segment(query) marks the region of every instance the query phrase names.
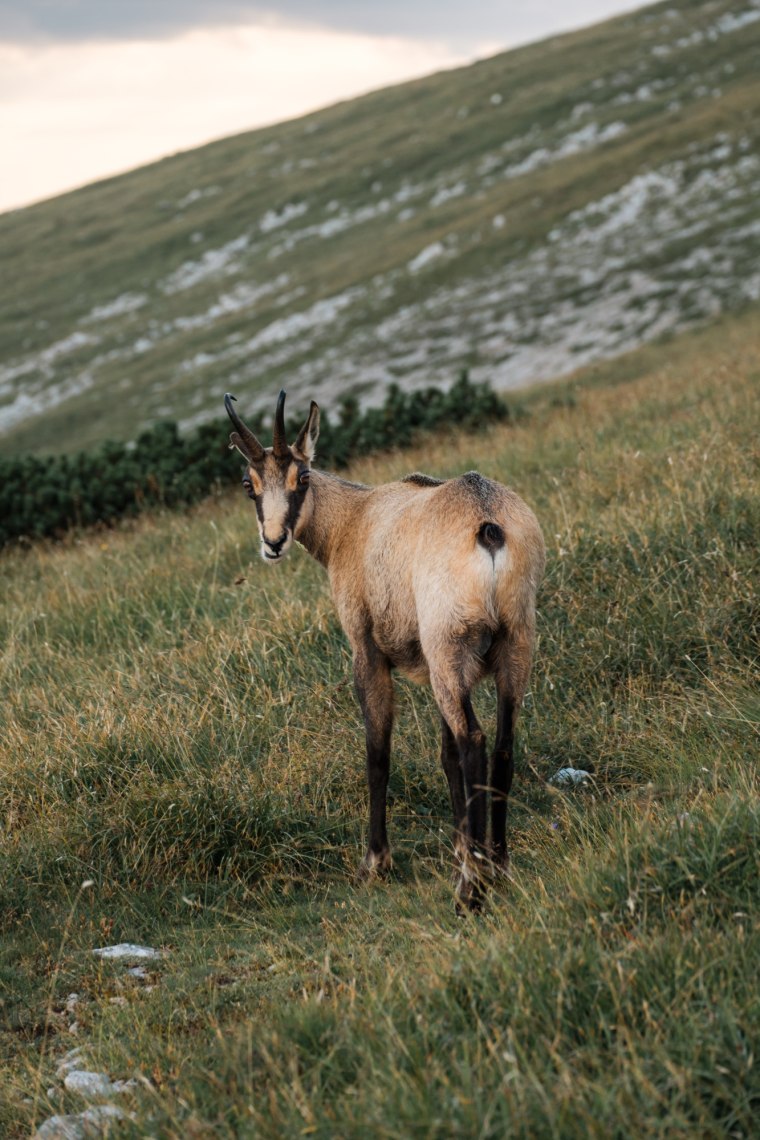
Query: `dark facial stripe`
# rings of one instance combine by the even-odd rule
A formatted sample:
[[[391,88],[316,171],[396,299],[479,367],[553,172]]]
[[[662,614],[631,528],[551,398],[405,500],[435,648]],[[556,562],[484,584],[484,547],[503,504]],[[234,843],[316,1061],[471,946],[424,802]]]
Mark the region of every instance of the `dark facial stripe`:
[[[286,518],[286,527],[291,533],[295,533],[295,528],[303,506],[308,488],[308,484],[304,485],[298,484],[297,489],[288,493],[288,510]]]

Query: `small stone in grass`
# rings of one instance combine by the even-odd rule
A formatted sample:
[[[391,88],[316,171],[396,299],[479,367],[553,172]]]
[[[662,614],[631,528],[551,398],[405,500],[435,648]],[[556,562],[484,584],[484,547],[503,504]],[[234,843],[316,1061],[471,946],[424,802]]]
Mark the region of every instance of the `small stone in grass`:
[[[84,1070],[74,1070],[67,1073],[64,1079],[64,1085],[67,1090],[89,1098],[110,1095],[113,1091],[113,1086],[108,1074],[101,1072],[92,1072]]]
[[[148,947],[130,943],[121,943],[116,945],[93,949],[92,953],[104,959],[116,960],[121,959],[135,960],[144,959],[153,959],[161,957],[161,951]]]
[[[61,1078],[70,1071],[76,1069],[80,1069],[85,1059],[85,1050],[81,1047],[77,1047],[67,1052],[60,1060],[56,1068],[56,1075]]]
[[[129,1092],[140,1087],[140,1082],[134,1078],[118,1080],[113,1082],[113,1090],[120,1093]]]
[[[93,1140],[97,1137],[111,1134],[110,1124],[127,1119],[127,1115],[121,1109],[109,1104],[92,1107],[80,1114],[72,1115],[55,1115],[43,1122],[34,1135],[33,1140]]]
[[[549,778],[548,783],[557,787],[571,787],[583,785],[589,778],[591,774],[589,771],[570,767],[564,767],[557,771],[553,776]]]

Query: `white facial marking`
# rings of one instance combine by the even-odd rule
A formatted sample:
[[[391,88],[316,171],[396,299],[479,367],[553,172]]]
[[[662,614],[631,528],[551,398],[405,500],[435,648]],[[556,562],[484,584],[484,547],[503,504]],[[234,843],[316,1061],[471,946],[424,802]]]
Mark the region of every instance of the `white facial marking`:
[[[288,510],[288,497],[285,488],[278,483],[273,485],[266,480],[261,500],[261,507],[263,522],[259,519],[259,528],[261,536],[261,555],[267,561],[276,561],[281,559],[287,552],[292,542],[292,534],[286,525]]]
[[[283,536],[288,509],[287,495],[284,489],[280,487],[265,487],[262,499],[262,511],[263,517],[262,538],[271,542],[277,542]]]

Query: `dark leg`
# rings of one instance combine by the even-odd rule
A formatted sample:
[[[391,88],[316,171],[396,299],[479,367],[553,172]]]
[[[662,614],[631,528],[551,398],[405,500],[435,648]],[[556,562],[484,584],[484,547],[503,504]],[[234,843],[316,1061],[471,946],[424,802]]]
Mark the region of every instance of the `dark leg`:
[[[448,782],[452,807],[455,837],[454,841],[456,852],[463,857],[466,849],[467,815],[466,801],[460,756],[456,741],[445,719],[441,717],[442,734],[441,761]]]
[[[368,849],[360,868],[359,875],[365,877],[376,871],[385,871],[391,866],[391,859],[386,827],[386,798],[390,764],[390,747],[393,719],[393,689],[389,662],[371,641],[367,641],[354,655],[354,673],[355,687],[365,720],[367,765],[370,808]]]
[[[486,842],[487,812],[487,771],[485,737],[474,713],[469,694],[461,701],[466,720],[467,732],[456,737],[464,780],[466,799],[468,837],[471,851],[483,855]]]
[[[487,764],[484,735],[475,715],[469,694],[462,691],[456,673],[453,669],[448,676],[442,671],[431,676],[432,687],[443,718],[455,743],[459,759],[460,778],[463,782],[465,797],[466,843],[460,854],[462,859],[457,895],[460,904],[471,910],[479,909],[483,900],[487,817]],[[458,791],[461,785],[450,777],[448,782]],[[454,801],[455,814],[459,809]]]
[[[495,867],[506,871],[509,859],[506,831],[508,799],[512,784],[514,769],[514,731],[523,696],[527,687],[531,661],[532,627],[515,633],[501,644],[495,674],[497,697],[497,733],[490,768],[492,796],[491,808],[492,842],[492,859]]]
[[[511,692],[497,680],[497,727],[495,745],[491,760],[491,790],[492,858],[496,867],[506,870],[508,863],[508,852],[506,836],[506,825],[508,797],[512,783],[514,768],[513,744],[514,740],[514,726],[518,710]]]

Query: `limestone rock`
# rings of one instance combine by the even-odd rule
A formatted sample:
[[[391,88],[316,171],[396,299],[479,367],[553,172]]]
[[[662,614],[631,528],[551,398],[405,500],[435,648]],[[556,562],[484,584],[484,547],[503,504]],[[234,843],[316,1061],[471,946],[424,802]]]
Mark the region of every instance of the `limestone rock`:
[[[93,1140],[114,1134],[114,1130],[112,1126],[127,1118],[126,1114],[115,1106],[106,1104],[90,1108],[81,1114],[71,1115],[55,1115],[43,1122],[33,1136],[33,1140]]]
[[[92,953],[104,959],[116,960],[121,959],[134,960],[159,958],[162,952],[153,948],[130,943],[121,943],[116,945],[93,949]]]
[[[75,1069],[81,1069],[85,1060],[85,1050],[81,1047],[77,1047],[67,1052],[60,1060],[56,1068],[56,1074],[60,1079],[67,1073]]]
[[[568,787],[581,786],[590,778],[591,774],[589,771],[570,767],[560,768],[549,780],[549,783],[557,787]]]
[[[108,1074],[101,1072],[94,1072],[76,1069],[67,1073],[64,1079],[64,1086],[68,1091],[77,1093],[85,1098],[95,1098],[110,1095],[113,1091],[113,1086]]]

